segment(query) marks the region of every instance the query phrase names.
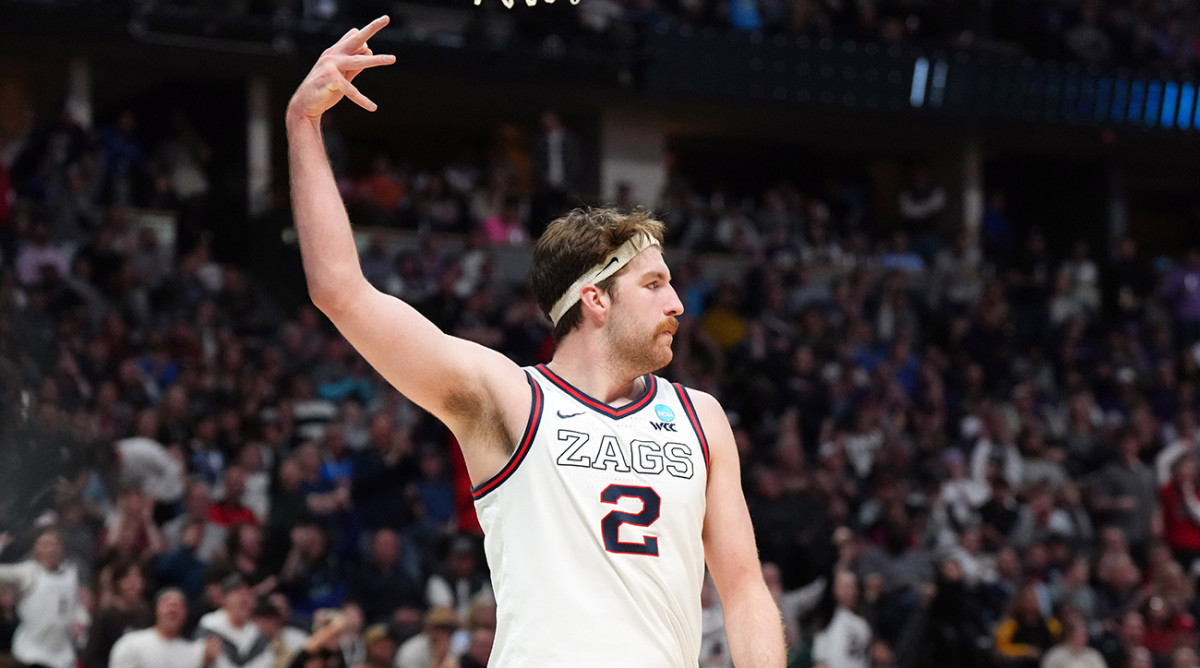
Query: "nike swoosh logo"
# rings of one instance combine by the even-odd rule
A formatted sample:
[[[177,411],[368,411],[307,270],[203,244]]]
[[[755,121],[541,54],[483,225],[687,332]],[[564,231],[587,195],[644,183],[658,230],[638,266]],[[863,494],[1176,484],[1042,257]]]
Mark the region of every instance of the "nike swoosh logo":
[[[620,261],[618,257],[613,257],[606,265],[602,271],[605,271],[614,264]]]
[[[583,411],[574,413],[566,414],[560,411],[556,411],[558,418],[569,418],[577,416],[583,414]]]

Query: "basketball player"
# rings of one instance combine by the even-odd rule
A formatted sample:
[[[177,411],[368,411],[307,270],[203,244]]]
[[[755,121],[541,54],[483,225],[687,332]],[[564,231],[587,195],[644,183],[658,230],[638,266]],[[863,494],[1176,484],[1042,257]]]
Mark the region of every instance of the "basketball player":
[[[53,527],[40,531],[34,542],[31,559],[15,564],[0,565],[0,581],[15,584],[20,598],[17,609],[20,620],[13,637],[12,655],[25,666],[43,666],[47,668],[72,668],[76,662],[76,643],[89,621],[88,613],[80,601],[77,569],[63,562],[63,546],[60,534]]]
[[[575,211],[551,223],[534,250],[532,283],[540,304],[555,324],[556,352],[550,364],[524,370],[493,350],[446,335],[408,305],[373,288],[363,276],[349,222],[326,156],[319,125],[322,114],[344,97],[372,112],[377,107],[351,83],[363,69],[393,63],[394,56],[373,54],[366,42],[389,22],[386,16],[347,34],[324,53],[290,100],[287,115],[293,204],[310,297],[368,362],[402,393],[443,421],[459,439],[472,482],[498,607],[496,638],[491,658],[493,666],[696,668],[700,647],[700,593],[706,562],[722,600],[731,655],[739,668],[782,667],[785,663],[781,618],[762,579],[731,429],[717,400],[652,376],[672,359],[671,343],[682,308],[661,253],[663,225],[647,216],[605,210]]]

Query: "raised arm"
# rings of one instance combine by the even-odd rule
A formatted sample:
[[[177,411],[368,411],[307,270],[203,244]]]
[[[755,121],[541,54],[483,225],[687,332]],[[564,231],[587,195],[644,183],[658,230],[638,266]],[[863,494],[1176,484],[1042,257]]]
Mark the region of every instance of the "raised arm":
[[[33,586],[35,569],[33,562],[29,561],[25,561],[13,564],[0,564],[0,583],[6,583],[14,585],[21,594],[25,593]]]
[[[321,116],[344,97],[372,112],[377,107],[351,83],[362,70],[394,63],[394,55],[374,55],[366,42],[389,22],[385,16],[360,29],[353,29],[322,54],[291,99],[286,117],[293,208],[309,292],[314,303],[377,371],[402,393],[446,423],[464,445],[464,454],[473,482],[481,482],[503,465],[512,441],[523,428],[532,399],[523,372],[507,358],[481,346],[446,335],[410,306],[373,288],[363,277],[349,220],[326,155],[320,129]]]
[[[709,441],[710,464],[703,535],[707,564],[720,598],[725,620],[726,635],[734,664],[742,668],[782,668],[786,661],[783,625],[780,612],[764,581],[749,513],[742,490],[739,459],[731,428],[719,403],[712,396],[699,392],[693,392],[697,413]]]

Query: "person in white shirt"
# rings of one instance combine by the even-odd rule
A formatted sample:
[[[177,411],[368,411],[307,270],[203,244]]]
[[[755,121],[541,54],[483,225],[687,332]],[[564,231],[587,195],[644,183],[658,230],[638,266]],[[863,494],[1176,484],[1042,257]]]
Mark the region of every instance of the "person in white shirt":
[[[213,668],[272,668],[274,655],[269,650],[270,640],[251,619],[254,600],[248,584],[238,573],[227,576],[220,584],[224,595],[222,607],[201,617],[199,624],[198,637],[218,636],[222,645],[222,651],[213,664]]]
[[[1065,620],[1063,641],[1053,647],[1046,653],[1041,662],[1041,668],[1104,668],[1106,663],[1102,655],[1095,649],[1088,646],[1088,637],[1086,619],[1079,615],[1071,615]]]
[[[834,579],[834,594],[836,608],[829,624],[815,636],[812,653],[815,668],[866,668],[869,664],[869,649],[871,644],[872,632],[868,623],[853,611],[858,601],[858,585],[856,576],[852,572],[843,570],[836,573]]]
[[[181,631],[186,621],[188,612],[186,598],[178,588],[168,588],[160,592],[156,598],[155,625],[149,628],[124,634],[114,645],[109,658],[109,668],[158,668],[164,666],[175,668],[200,668],[212,665],[221,650],[221,643],[218,637],[210,636],[207,641],[191,641],[181,637]]]
[[[20,563],[0,565],[0,583],[10,583],[16,586],[20,597],[17,610],[20,621],[13,636],[12,653],[17,660],[26,665],[39,665],[48,668],[72,668],[75,664],[78,641],[90,620],[88,613],[80,601],[78,576],[74,567],[63,563],[63,544],[59,532],[51,527],[42,530],[35,540],[31,559]]]
[[[118,454],[120,481],[122,485],[136,485],[156,503],[175,504],[182,498],[185,486],[184,477],[184,464],[177,454],[173,455],[164,445],[150,438],[137,436],[118,440],[114,445]]]
[[[425,668],[431,666],[439,666],[451,656],[450,643],[453,633],[460,625],[459,619],[452,606],[433,606],[426,614],[423,631],[403,643],[398,650],[394,663],[394,668]]]

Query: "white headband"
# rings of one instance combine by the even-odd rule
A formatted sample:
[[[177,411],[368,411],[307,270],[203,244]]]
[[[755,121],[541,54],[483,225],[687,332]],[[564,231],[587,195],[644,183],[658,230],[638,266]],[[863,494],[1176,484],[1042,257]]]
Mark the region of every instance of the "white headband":
[[[640,232],[628,240],[610,256],[586,272],[570,286],[550,309],[549,316],[555,326],[565,313],[581,299],[580,291],[584,286],[601,282],[616,273],[640,252],[651,246],[661,246],[657,240],[645,232]]]

